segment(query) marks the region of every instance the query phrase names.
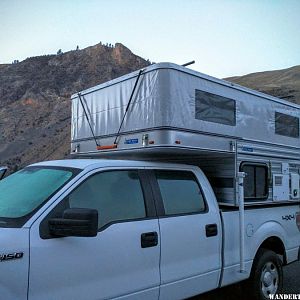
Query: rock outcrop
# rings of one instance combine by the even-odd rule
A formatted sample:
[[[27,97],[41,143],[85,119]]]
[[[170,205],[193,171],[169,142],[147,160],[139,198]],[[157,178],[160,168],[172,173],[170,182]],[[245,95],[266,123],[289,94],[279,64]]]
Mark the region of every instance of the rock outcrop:
[[[0,165],[8,165],[10,169],[14,171],[28,164],[38,161],[63,158],[69,154],[71,105],[70,98],[71,94],[147,66],[149,62],[134,54],[122,44],[118,43],[114,46],[100,44],[83,49],[71,51],[57,55],[49,55],[29,58],[19,63],[0,65]]]

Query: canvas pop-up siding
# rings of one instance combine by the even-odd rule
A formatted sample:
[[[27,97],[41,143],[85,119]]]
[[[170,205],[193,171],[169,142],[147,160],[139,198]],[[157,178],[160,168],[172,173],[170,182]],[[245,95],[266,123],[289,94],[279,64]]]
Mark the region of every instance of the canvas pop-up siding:
[[[229,139],[236,139],[263,142],[300,148],[299,127],[300,107],[289,102],[193,71],[184,67],[169,63],[159,63],[145,68],[137,82],[138,71],[129,74],[81,92],[72,96],[72,152],[85,153],[96,153],[104,150],[97,150],[93,134],[98,145],[103,146],[110,145],[117,144],[111,151],[142,149],[146,147],[175,147],[199,149],[203,148],[218,151],[230,151]],[[136,88],[126,114],[125,111],[136,83]],[[147,133],[147,144],[143,138],[142,133]]]

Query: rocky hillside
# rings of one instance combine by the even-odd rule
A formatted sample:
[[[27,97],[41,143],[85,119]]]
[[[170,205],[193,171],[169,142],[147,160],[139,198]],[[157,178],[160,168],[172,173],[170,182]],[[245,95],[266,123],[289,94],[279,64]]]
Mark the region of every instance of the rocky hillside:
[[[273,71],[269,71],[249,74],[244,76],[226,78],[226,80],[257,90],[261,91],[268,94],[296,103],[300,104],[300,66],[296,66],[286,69]]]
[[[0,65],[0,165],[8,165],[10,170],[14,171],[30,163],[38,161],[63,158],[69,154],[71,105],[70,98],[71,94],[146,66],[149,62],[135,55],[123,45],[118,43],[114,47],[100,44],[80,50],[76,50],[56,55],[49,55],[29,58],[19,63]],[[300,104],[300,65],[289,69],[251,74],[245,76],[227,78],[227,80]]]
[[[62,158],[68,155],[69,151],[70,129],[70,98],[71,94],[141,68],[145,67],[149,62],[135,55],[126,47],[118,43],[113,47],[100,44],[80,50],[71,51],[57,55],[49,55],[29,58],[19,63],[0,65],[0,165],[8,165],[12,171],[30,163],[43,160]]]

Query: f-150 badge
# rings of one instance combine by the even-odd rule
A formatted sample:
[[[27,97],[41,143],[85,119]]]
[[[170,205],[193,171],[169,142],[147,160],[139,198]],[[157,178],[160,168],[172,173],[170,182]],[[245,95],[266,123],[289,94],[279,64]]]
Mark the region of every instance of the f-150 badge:
[[[20,259],[24,256],[24,253],[22,252],[14,252],[16,253],[0,254],[0,262],[11,260]]]

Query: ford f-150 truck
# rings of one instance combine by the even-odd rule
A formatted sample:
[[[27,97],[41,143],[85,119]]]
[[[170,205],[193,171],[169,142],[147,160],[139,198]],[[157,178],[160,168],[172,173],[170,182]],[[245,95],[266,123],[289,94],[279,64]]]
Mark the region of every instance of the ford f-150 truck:
[[[244,260],[241,269],[240,258],[239,210],[234,207],[220,208],[210,183],[199,167],[192,165],[126,160],[84,159],[71,159],[33,164],[5,178],[0,181],[0,241],[1,246],[0,265],[1,272],[0,299],[36,300],[51,299],[182,299],[247,279],[247,287],[255,299],[268,299],[269,295],[282,292],[282,266],[299,259],[300,231],[300,210],[299,203],[244,208],[245,239]]]

